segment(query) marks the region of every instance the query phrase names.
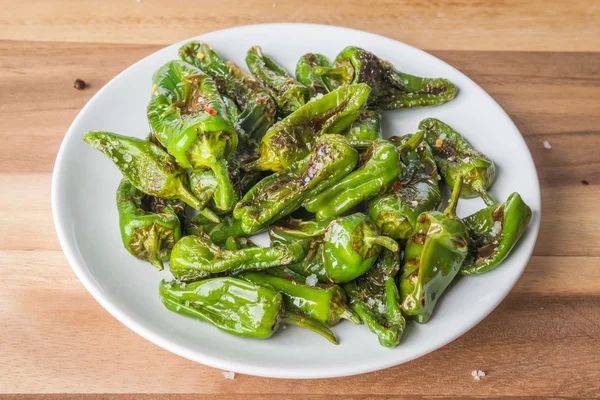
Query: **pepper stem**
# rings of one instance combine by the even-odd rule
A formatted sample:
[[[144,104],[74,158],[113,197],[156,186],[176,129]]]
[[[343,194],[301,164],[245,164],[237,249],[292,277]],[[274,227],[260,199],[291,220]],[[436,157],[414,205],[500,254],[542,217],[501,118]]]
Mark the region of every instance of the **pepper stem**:
[[[341,318],[348,320],[357,325],[362,325],[363,323],[359,315],[346,305],[342,305],[343,312],[340,314]]]
[[[148,254],[148,261],[159,270],[162,271],[164,267],[162,260],[160,256],[160,245],[161,245],[159,236],[156,230],[156,226],[153,224],[151,229],[148,231],[148,235],[144,242],[144,246]]]
[[[409,139],[401,146],[404,151],[404,149],[411,150],[415,150],[417,146],[419,146],[423,139],[425,134],[425,130],[420,130],[415,133],[414,133],[410,139]]]
[[[371,247],[374,245],[379,245],[393,252],[397,252],[399,250],[398,243],[393,239],[387,236],[382,236],[379,235],[375,236],[367,237],[364,239],[366,246]]]
[[[217,186],[213,196],[216,208],[227,211],[231,210],[237,201],[237,197],[229,176],[228,170],[224,160],[219,159],[212,162],[211,168],[215,175]]]
[[[199,211],[199,213],[211,221],[216,223],[220,223],[220,218],[211,210],[198,199],[190,190],[183,186],[179,192],[179,199],[183,201],[190,206],[195,209]]]
[[[348,82],[353,78],[348,74],[349,70],[348,66],[329,67],[319,66],[314,66],[313,71],[316,75],[321,76],[325,76],[330,78],[337,79],[341,78],[342,82]]]
[[[297,314],[291,313],[286,311],[281,323],[298,326],[302,328],[310,330],[321,335],[334,344],[338,345],[339,343],[337,339],[331,330],[325,325],[315,320],[301,316]]]
[[[496,200],[491,196],[484,186],[480,180],[475,180],[472,185],[473,189],[477,192],[487,206],[491,206],[497,204]]]
[[[463,182],[463,177],[461,174],[456,180],[452,192],[451,197],[447,206],[444,211],[444,214],[449,215],[456,215],[456,209],[462,188]]]

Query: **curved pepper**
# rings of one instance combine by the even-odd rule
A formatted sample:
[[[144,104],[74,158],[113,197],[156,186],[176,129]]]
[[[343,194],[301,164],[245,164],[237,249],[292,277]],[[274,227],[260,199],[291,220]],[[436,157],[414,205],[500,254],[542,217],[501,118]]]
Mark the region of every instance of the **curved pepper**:
[[[209,219],[219,221],[218,217],[188,190],[188,178],[184,169],[178,166],[173,158],[158,146],[148,141],[119,135],[107,132],[100,132],[92,131],[84,134],[84,140],[94,148],[108,156],[116,165],[131,184],[144,193],[151,196],[167,199],[178,199],[198,210]]]
[[[350,307],[354,310],[373,333],[377,335],[380,345],[387,347],[394,347],[398,345],[405,328],[405,320],[401,312],[399,291],[394,280],[400,266],[400,258],[398,252],[383,250],[374,266],[364,275],[355,280],[344,285],[349,301]]]
[[[397,242],[389,237],[379,235],[376,228],[366,215],[358,213],[334,220],[330,223],[325,233],[323,245],[323,258],[325,269],[330,280],[336,283],[345,283],[357,278],[367,272],[376,260],[383,247],[395,252],[399,249]]]
[[[460,270],[461,275],[474,275],[483,273],[491,270],[498,266],[507,256],[529,224],[532,215],[530,207],[524,202],[518,193],[512,193],[504,203],[490,204],[485,208],[463,219],[464,223],[467,227],[470,239],[468,255]]]
[[[310,154],[287,169],[268,176],[255,185],[236,206],[233,212],[233,216],[242,221],[242,228],[248,235],[266,227],[271,223],[289,214],[301,206],[304,200],[330,187],[352,171],[358,162],[358,153],[351,147],[346,139],[339,135],[323,135],[316,142]]]
[[[452,82],[441,78],[423,78],[406,74],[395,69],[392,64],[379,58],[367,51],[357,47],[350,46],[344,49],[336,58],[331,68],[323,67],[316,67],[312,70],[317,74],[330,78],[333,86],[337,87],[341,85],[361,83],[367,83],[372,89],[368,102],[370,107],[387,110],[424,106],[429,106],[441,104],[451,100],[455,97],[458,89]]]
[[[312,96],[311,90],[307,87],[297,81],[288,74],[285,69],[263,53],[260,46],[254,46],[247,52],[246,63],[251,73],[256,79],[274,99],[282,115],[288,115],[307,103]]]
[[[398,240],[405,240],[413,235],[418,217],[422,212],[436,210],[441,202],[441,193],[439,188],[437,167],[430,149],[426,142],[422,142],[416,147],[406,145],[413,136],[409,134],[402,137],[393,137],[388,139],[400,149],[402,162],[406,167],[399,181],[394,184],[390,191],[370,201],[368,207],[368,215],[378,228],[380,233]]]
[[[366,110],[361,112],[356,121],[353,123],[345,134],[346,138],[354,144],[360,144],[364,143],[367,144],[378,139],[382,138],[381,115],[378,111],[372,110]]]
[[[476,150],[457,132],[441,121],[433,118],[429,118],[420,122],[419,128],[425,131],[425,139],[432,151],[441,174],[448,185],[452,188],[459,176],[462,176],[463,184],[461,198],[470,198],[481,196],[486,203],[496,203],[488,194],[487,190],[493,182],[495,177],[495,166],[492,160],[482,153]]]
[[[299,82],[312,89],[314,93],[323,95],[329,93],[331,86],[330,78],[314,73],[314,67],[330,67],[330,61],[326,56],[319,54],[307,53],[301,57],[297,63],[295,72],[296,78]]]
[[[428,321],[439,298],[458,273],[468,253],[468,236],[466,227],[456,215],[455,212],[462,185],[462,180],[460,176],[456,181],[449,204],[443,213],[437,211],[425,212],[420,215],[417,221],[416,232],[409,240],[405,249],[404,260],[399,285],[400,289],[402,310],[404,314],[420,323],[424,323]]]
[[[370,90],[367,85],[362,84],[358,85],[344,86],[318,99],[311,101],[271,127],[262,140],[259,149],[261,158],[247,165],[247,169],[280,171],[305,157],[309,153],[320,136],[327,133],[333,134],[344,132],[356,119],[363,108]]]

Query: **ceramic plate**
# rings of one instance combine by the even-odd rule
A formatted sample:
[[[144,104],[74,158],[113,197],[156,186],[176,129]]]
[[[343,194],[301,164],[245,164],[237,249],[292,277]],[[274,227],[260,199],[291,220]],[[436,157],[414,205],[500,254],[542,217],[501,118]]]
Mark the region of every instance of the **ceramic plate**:
[[[463,134],[470,143],[491,157],[497,165],[497,178],[491,190],[492,195],[503,201],[512,191],[518,191],[533,210],[532,221],[521,241],[501,267],[482,276],[459,278],[441,299],[430,322],[425,325],[409,323],[400,345],[393,349],[381,347],[376,338],[365,326],[356,326],[346,321],[333,328],[341,343],[338,347],[310,332],[292,326],[263,341],[238,338],[222,332],[207,324],[167,311],[158,298],[158,282],[169,275],[168,270],[161,272],[131,256],[121,245],[114,194],[122,175],[106,157],[83,142],[82,135],[89,130],[103,130],[143,138],[150,132],[145,110],[151,95],[151,79],[153,72],[166,62],[177,58],[177,50],[183,42],[164,48],[126,69],[98,92],[81,111],[67,132],[57,157],[52,182],[53,215],[60,243],[75,273],[97,301],[126,326],[157,345],[186,358],[221,369],[260,376],[294,378],[319,378],[352,375],[386,368],[420,357],[452,341],[473,327],[495,308],[515,284],[530,258],[538,233],[540,217],[540,188],[533,160],[519,131],[501,107],[483,90],[465,75],[432,55],[397,41],[365,32],[332,26],[301,24],[270,24],[238,27],[206,34],[191,39],[207,41],[225,58],[245,67],[245,53],[253,45],[257,45],[293,73],[298,58],[307,52],[322,53],[333,59],[345,46],[352,45],[362,47],[391,62],[401,71],[420,76],[449,78],[460,90],[455,100],[441,106],[388,112],[384,114],[385,137],[415,132],[419,121],[427,117],[438,117]],[[485,206],[480,199],[459,201],[458,216],[465,216]]]

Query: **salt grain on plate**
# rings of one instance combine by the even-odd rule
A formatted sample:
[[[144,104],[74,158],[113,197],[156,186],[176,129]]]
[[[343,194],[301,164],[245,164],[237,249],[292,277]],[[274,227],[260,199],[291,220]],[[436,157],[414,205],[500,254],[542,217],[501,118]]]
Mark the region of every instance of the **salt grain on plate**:
[[[307,276],[305,282],[308,286],[314,287],[318,281],[318,279],[316,275],[314,274],[310,274],[312,275]]]
[[[547,140],[543,142],[543,146],[547,149],[551,149],[552,146],[551,145],[549,142],[549,140],[548,142]]]
[[[479,381],[481,377],[482,377],[486,376],[485,372],[484,372],[480,370],[473,370],[471,374],[474,378],[474,380]]]
[[[222,372],[222,374],[224,377],[224,378],[232,380],[235,379],[235,373],[231,371],[225,372],[226,371]]]

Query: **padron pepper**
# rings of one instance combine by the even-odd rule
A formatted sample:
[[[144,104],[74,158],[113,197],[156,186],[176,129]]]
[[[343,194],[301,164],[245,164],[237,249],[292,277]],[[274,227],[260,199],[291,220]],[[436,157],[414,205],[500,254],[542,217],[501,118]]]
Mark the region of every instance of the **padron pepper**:
[[[441,121],[430,117],[420,122],[419,128],[425,131],[425,140],[431,148],[437,165],[446,183],[452,188],[460,175],[464,181],[461,193],[461,198],[470,198],[481,196],[487,204],[496,202],[489,195],[487,191],[495,179],[495,166],[492,160],[482,153],[473,148],[460,134]]]
[[[92,131],[84,134],[84,140],[94,148],[108,156],[115,164],[130,183],[139,190],[148,195],[160,198],[173,200],[178,199],[198,210],[208,218],[214,221],[219,221],[218,217],[199,200],[188,188],[188,178],[185,170],[178,165],[172,157],[158,146],[149,141],[119,135],[107,132]]]
[[[401,311],[400,297],[395,279],[400,267],[400,257],[398,252],[383,250],[375,264],[367,273],[355,280],[343,285],[349,300],[350,306],[373,333],[377,335],[380,345],[387,347],[394,347],[398,345],[405,328],[406,323]]]
[[[232,121],[229,121],[224,103],[213,80],[194,66],[181,61],[171,61],[160,68],[153,76],[153,93],[148,108],[148,117],[153,130],[159,140],[185,169],[212,169],[217,184],[213,196],[217,209],[230,210],[237,200],[227,169],[227,160],[237,148],[238,138]]]
[[[366,110],[361,112],[356,121],[352,123],[345,135],[351,143],[358,145],[365,144],[368,146],[372,141],[382,138],[381,117],[381,113],[374,110]]]
[[[468,237],[467,228],[455,213],[458,200],[462,186],[462,180],[460,176],[455,182],[450,201],[444,212],[434,211],[422,213],[417,220],[416,232],[409,240],[405,248],[404,261],[399,283],[402,309],[404,314],[420,323],[424,323],[428,321],[439,298],[458,273],[468,253]]]
[[[296,78],[299,82],[312,89],[313,93],[319,94],[323,95],[329,93],[331,86],[330,78],[314,73],[314,67],[330,67],[330,61],[326,56],[319,54],[307,53],[301,57],[297,63],[295,72]]]
[[[248,68],[252,74],[271,96],[275,101],[281,114],[285,116],[293,112],[308,102],[312,95],[311,89],[298,82],[287,73],[284,68],[263,53],[262,48],[258,46],[254,46],[247,52],[246,61]]]
[[[333,185],[351,172],[358,162],[358,153],[342,135],[323,135],[316,142],[310,154],[286,169],[264,178],[251,189],[236,206],[233,212],[234,217],[242,221],[242,229],[248,234],[254,233],[299,208],[305,199],[309,198]]]
[[[399,251],[399,247],[396,241],[388,237],[379,235],[374,224],[363,213],[356,213],[335,220],[330,223],[324,236],[323,247],[323,259],[327,275],[332,282],[339,283],[345,283],[357,278],[367,272],[375,262],[383,247],[395,252]]]
[[[343,86],[320,98],[309,102],[272,126],[263,138],[259,146],[260,157],[253,162],[248,164],[247,169],[280,171],[305,157],[311,150],[319,137],[327,133],[331,134],[342,133],[354,122],[364,107],[370,88],[364,84]]]
[[[406,240],[414,234],[418,216],[423,212],[437,209],[441,202],[441,193],[439,188],[437,167],[429,146],[423,141],[416,147],[406,145],[414,135],[409,134],[401,137],[391,137],[389,140],[401,149],[400,156],[405,167],[398,182],[396,182],[388,192],[370,201],[368,205],[368,215],[378,228],[380,233],[398,240]]]
[[[424,78],[411,75],[396,70],[392,64],[361,48],[350,46],[341,51],[336,58],[332,67],[316,67],[312,70],[318,75],[330,78],[333,87],[350,84],[367,83],[372,89],[368,102],[369,107],[387,110],[424,106],[431,106],[441,104],[451,100],[456,96],[457,88],[452,82],[441,78]]]
[[[511,194],[505,202],[500,204],[494,202],[487,207],[467,217],[462,219],[468,230],[470,239],[468,255],[460,270],[461,275],[477,275],[491,270],[498,266],[507,256],[529,224],[532,214],[530,207],[524,202],[517,192]]]

